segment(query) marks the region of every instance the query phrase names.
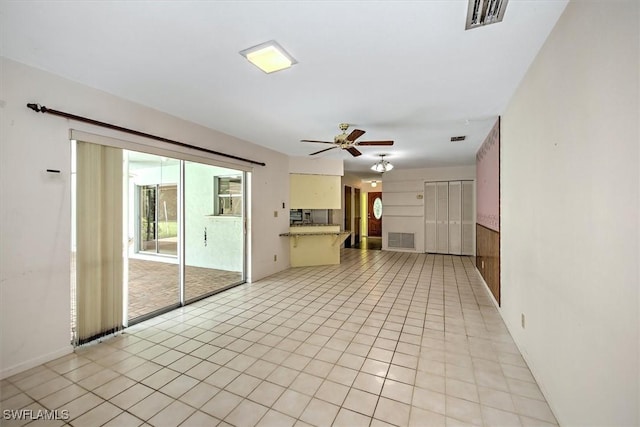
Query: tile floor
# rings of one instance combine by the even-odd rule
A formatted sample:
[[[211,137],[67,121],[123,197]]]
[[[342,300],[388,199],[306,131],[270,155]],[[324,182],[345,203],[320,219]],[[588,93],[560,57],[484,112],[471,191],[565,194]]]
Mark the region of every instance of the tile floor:
[[[179,265],[175,263],[164,262],[160,259],[152,260],[130,258],[127,260],[128,266],[128,319],[131,320],[178,303],[179,298]],[[242,281],[242,272],[205,268],[193,266],[185,266],[185,296],[186,300],[194,299]],[[72,287],[71,297],[71,339],[74,340],[74,335],[76,315],[76,299],[75,287]],[[75,253],[71,255],[71,273],[72,281],[75,280]]]
[[[363,236],[358,244],[353,246],[356,248],[370,250],[382,250],[382,237],[373,237]]]
[[[255,283],[243,285],[129,328],[126,333],[1,381],[1,409],[66,410],[71,417],[66,421],[31,421],[32,426],[70,425],[75,426],[324,426],[544,426],[557,425],[553,415],[477,275],[470,258],[462,257],[345,249],[341,265],[290,269]],[[26,421],[2,420],[2,426],[24,425]]]

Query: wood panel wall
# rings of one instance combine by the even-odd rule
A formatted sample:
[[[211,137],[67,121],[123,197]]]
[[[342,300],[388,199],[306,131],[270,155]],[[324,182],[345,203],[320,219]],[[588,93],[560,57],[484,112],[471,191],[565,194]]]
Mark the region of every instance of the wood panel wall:
[[[500,306],[500,232],[490,229],[479,224],[476,224],[476,267],[481,274],[498,304]]]
[[[477,214],[476,223],[476,266],[486,283],[498,304],[501,305],[500,274],[500,117],[496,122],[478,151],[476,155],[476,170],[477,176],[476,180],[477,202],[476,210]]]

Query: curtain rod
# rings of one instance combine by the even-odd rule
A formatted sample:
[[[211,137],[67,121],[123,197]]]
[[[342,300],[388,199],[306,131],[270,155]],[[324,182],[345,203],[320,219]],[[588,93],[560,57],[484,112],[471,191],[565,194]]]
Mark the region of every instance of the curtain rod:
[[[28,103],[27,107],[31,109],[35,112],[39,112],[51,114],[82,122],[115,130],[160,141],[183,147],[197,150],[224,157],[262,166],[267,166],[264,162],[257,161],[204,148],[158,136],[139,131],[134,130],[84,117],[48,108],[35,103]]]

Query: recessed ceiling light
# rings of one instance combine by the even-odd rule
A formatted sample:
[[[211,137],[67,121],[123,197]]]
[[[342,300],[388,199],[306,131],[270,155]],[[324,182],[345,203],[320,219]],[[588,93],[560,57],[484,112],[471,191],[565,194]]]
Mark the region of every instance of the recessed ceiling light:
[[[271,73],[288,68],[297,63],[297,61],[282,48],[276,41],[273,40],[257,45],[239,52],[242,55],[249,61],[266,73]]]

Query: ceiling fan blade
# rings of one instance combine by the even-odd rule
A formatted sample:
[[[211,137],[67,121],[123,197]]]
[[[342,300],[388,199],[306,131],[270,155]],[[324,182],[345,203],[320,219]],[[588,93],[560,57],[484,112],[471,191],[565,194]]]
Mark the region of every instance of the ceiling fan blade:
[[[346,148],[346,150],[355,157],[360,156],[362,153],[355,148],[353,147],[350,147]]]
[[[365,131],[357,129],[354,129],[346,138],[347,141],[351,141],[352,142],[354,141],[365,133]]]
[[[305,142],[322,143],[331,144],[335,144],[335,142],[324,141],[314,140],[301,140],[301,142]]]
[[[331,150],[335,148],[337,148],[337,146],[333,146],[335,147],[332,147],[325,149],[309,154],[310,155],[314,155],[319,154],[326,151]]]
[[[394,144],[394,141],[388,140],[386,141],[363,141],[356,143],[357,145],[364,146],[390,146]]]

